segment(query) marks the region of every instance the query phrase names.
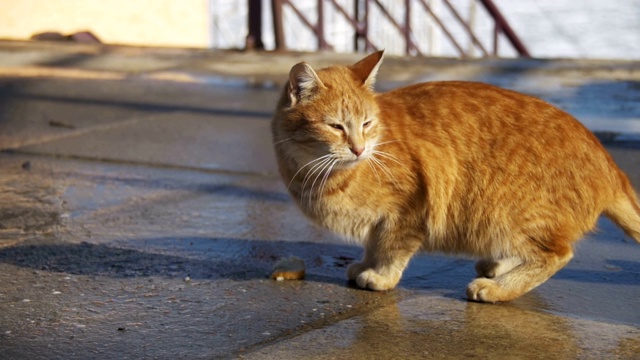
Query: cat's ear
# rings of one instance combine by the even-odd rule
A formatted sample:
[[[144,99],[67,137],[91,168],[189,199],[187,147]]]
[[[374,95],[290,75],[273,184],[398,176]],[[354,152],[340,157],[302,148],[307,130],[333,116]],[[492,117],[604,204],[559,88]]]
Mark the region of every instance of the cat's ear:
[[[361,81],[363,86],[367,87],[372,89],[375,82],[376,76],[379,68],[382,62],[384,50],[374,53],[364,58],[349,68],[355,73],[357,79]]]
[[[321,81],[316,73],[311,66],[303,62],[295,65],[292,68],[289,75],[289,88],[290,106],[293,107],[299,102],[312,96],[321,88],[325,86]]]

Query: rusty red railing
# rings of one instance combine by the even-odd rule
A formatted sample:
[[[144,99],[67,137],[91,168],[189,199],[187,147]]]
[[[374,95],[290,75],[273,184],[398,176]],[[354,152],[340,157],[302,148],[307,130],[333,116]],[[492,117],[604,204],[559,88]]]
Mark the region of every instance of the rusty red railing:
[[[353,0],[353,9],[347,9],[336,0],[316,0],[315,19],[310,18],[297,8],[300,0],[271,0],[271,10],[273,18],[273,29],[275,50],[286,50],[283,10],[286,6],[295,17],[315,36],[318,50],[331,50],[332,46],[325,37],[325,11],[333,11],[342,16],[353,30],[353,50],[368,52],[378,50],[371,37],[370,13],[374,7],[387,22],[390,28],[397,32],[403,40],[405,53],[412,55],[422,55],[422,51],[411,26],[411,18],[416,11],[419,16],[427,16],[439,27],[443,36],[458,53],[462,57],[471,56],[472,51],[479,51],[483,57],[499,55],[499,41],[502,36],[519,57],[531,57],[529,52],[492,0],[474,0],[483,6],[493,23],[492,44],[482,43],[479,35],[463,17],[458,9],[448,0],[440,0],[449,13],[448,22],[435,12],[427,0],[398,0],[394,5],[401,5],[404,15],[401,22],[393,16],[387,5],[379,0]],[[262,0],[248,0],[249,8],[248,22],[249,28],[246,44],[247,48],[264,49],[262,26]],[[465,50],[461,44],[462,40],[468,40],[473,46]],[[463,35],[451,30],[452,25],[464,29]],[[302,0],[308,2],[312,0]]]

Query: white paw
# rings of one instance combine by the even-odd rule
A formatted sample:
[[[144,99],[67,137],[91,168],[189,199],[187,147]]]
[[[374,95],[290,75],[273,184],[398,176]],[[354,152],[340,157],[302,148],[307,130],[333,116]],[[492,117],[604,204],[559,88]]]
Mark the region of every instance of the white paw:
[[[399,276],[398,278],[394,278],[382,276],[372,269],[368,269],[358,275],[356,279],[356,282],[359,287],[376,291],[384,291],[393,289],[399,281]]]
[[[480,278],[473,281],[468,285],[467,290],[467,295],[469,299],[473,301],[493,303],[501,301],[500,296],[502,290],[498,283],[495,280],[483,278]]]

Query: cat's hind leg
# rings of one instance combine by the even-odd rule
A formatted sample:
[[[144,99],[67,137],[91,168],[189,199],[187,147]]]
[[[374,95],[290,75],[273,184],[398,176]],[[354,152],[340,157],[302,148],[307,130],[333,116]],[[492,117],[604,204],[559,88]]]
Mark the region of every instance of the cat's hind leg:
[[[501,274],[494,272],[495,277],[491,278],[484,277],[478,278],[471,282],[467,288],[467,294],[469,299],[473,301],[486,302],[494,303],[513,300],[543,283],[568,263],[574,254],[571,249],[567,248],[559,254],[557,253],[547,253],[532,259],[523,260],[519,265],[516,265],[510,270]],[[500,269],[500,264],[496,267],[492,267],[493,270]]]

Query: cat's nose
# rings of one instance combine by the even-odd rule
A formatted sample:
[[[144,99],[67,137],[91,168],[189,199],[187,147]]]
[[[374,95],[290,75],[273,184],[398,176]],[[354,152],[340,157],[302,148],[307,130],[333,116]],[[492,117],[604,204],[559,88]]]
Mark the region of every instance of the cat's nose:
[[[350,151],[357,157],[359,157],[364,151],[364,147],[358,147],[354,146],[350,148]]]

